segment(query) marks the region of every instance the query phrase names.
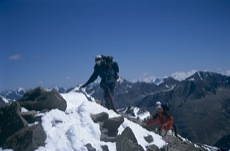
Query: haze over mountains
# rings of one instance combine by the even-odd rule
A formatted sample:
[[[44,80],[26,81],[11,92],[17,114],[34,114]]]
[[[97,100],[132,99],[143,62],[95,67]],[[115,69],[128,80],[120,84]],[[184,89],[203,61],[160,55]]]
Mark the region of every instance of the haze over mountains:
[[[148,80],[132,82],[122,79],[122,82],[116,87],[114,99],[116,103],[116,108],[124,108],[132,105],[148,111],[153,114],[156,101],[169,101],[171,111],[173,115],[179,134],[188,139],[196,143],[201,143],[210,145],[221,144],[223,145],[219,147],[225,147],[229,142],[227,141],[216,143],[220,140],[224,140],[223,138],[229,137],[230,133],[230,123],[229,119],[230,115],[230,77],[228,76],[216,73],[200,71],[201,72],[195,72],[185,79],[181,80],[177,80],[171,77],[159,78]],[[97,81],[86,88],[87,93],[94,97],[96,101],[103,104],[101,101],[103,97]],[[70,92],[73,88],[66,89],[60,88],[55,88],[59,91],[66,92]],[[5,92],[0,94],[8,99],[9,99],[10,93],[8,93],[8,98]]]

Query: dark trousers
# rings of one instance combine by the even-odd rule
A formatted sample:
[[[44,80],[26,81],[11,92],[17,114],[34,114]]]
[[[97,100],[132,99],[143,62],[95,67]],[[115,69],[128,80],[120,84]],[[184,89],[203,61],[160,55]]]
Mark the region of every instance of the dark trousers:
[[[114,95],[114,88],[115,84],[108,85],[104,84],[101,84],[101,88],[102,88],[104,92],[104,97],[103,95],[105,102],[106,108],[114,110],[116,113],[116,111],[113,100],[112,96]]]

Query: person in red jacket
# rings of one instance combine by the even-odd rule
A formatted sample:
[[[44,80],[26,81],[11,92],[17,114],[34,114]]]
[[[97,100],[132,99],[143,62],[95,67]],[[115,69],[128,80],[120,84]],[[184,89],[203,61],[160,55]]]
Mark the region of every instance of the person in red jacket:
[[[158,102],[156,102],[156,112],[153,116],[151,120],[146,123],[146,126],[149,126],[154,123],[157,122],[158,126],[160,132],[162,132],[163,129],[165,132],[165,136],[169,130],[172,129],[173,122],[173,118],[171,114],[167,111],[164,111],[162,107],[161,108],[161,104],[158,100]]]

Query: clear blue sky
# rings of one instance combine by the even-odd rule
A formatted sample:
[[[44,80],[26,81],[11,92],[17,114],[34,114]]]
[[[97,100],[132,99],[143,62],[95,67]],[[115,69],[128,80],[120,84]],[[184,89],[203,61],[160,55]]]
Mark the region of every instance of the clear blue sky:
[[[95,54],[112,55],[119,64],[120,68],[120,75],[129,80],[136,79],[146,73],[150,73],[156,76],[166,76],[178,71],[205,70],[220,72],[230,70],[230,0],[0,0],[0,90],[10,89],[18,87],[29,88],[33,88],[37,86],[49,87],[60,86],[70,87],[87,81],[93,70]]]

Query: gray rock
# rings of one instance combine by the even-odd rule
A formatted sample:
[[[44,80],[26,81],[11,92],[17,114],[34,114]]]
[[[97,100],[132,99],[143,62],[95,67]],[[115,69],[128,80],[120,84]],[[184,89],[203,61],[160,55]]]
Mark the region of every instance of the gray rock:
[[[116,150],[119,151],[144,151],[144,149],[138,144],[134,134],[133,133],[130,127],[126,127],[124,131],[123,131],[121,135],[118,136],[116,143]]]
[[[102,122],[109,118],[109,117],[108,113],[102,112],[101,113],[95,114],[91,114],[92,121],[93,120],[96,124],[98,122]]]
[[[6,148],[10,148],[16,151],[31,151],[36,149],[40,146],[44,146],[45,145],[46,135],[43,129],[41,124],[38,124],[28,128],[24,128],[17,132],[13,135],[8,138],[3,147]]]
[[[111,143],[116,142],[117,138],[118,137],[110,137],[104,134],[101,134],[100,141],[109,142],[113,142]]]
[[[95,151],[97,150],[93,147],[92,146],[89,142],[88,144],[84,145],[86,146],[88,151]]]
[[[29,110],[34,110],[39,111],[47,109],[49,110],[53,109],[57,109],[56,108],[60,110],[65,111],[67,107],[67,104],[63,97],[57,92],[55,91],[47,91],[39,87],[33,90],[27,92],[19,101],[20,105],[23,107],[24,107]]]
[[[103,145],[102,147],[101,145],[102,151],[109,151],[108,146],[107,145]]]
[[[185,141],[181,139],[174,136],[168,135],[167,134],[164,138],[164,140],[169,144],[167,145],[162,148],[161,147],[161,151],[182,151],[180,150],[187,151],[207,151],[207,150],[201,147],[198,146],[198,144],[196,148],[194,145],[194,144],[188,141]]]
[[[108,129],[108,136],[117,136],[118,130],[118,129],[123,122],[124,122],[124,118],[121,116],[118,117],[110,118],[104,121],[103,127],[101,128],[105,128]]]
[[[143,138],[145,139],[148,143],[150,143],[154,141],[153,137],[151,135],[149,135]]]
[[[154,145],[147,146],[147,151],[160,151],[160,150],[157,146],[153,144]]]
[[[37,119],[35,115],[37,114],[37,111],[33,111],[35,110],[31,111],[25,112],[21,112],[21,116],[29,123],[34,123]]]
[[[0,109],[0,137],[0,146],[2,146],[8,137],[12,135],[21,129],[25,127],[27,127],[28,123],[21,115],[20,113],[21,107],[16,101],[9,106]]]

